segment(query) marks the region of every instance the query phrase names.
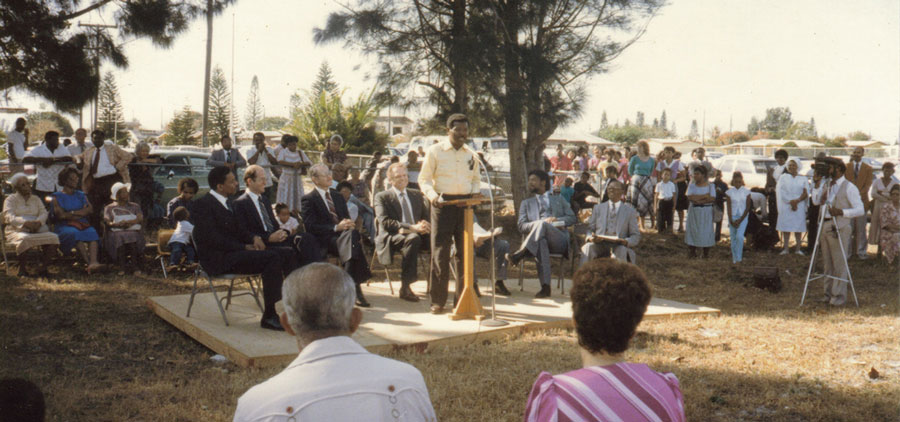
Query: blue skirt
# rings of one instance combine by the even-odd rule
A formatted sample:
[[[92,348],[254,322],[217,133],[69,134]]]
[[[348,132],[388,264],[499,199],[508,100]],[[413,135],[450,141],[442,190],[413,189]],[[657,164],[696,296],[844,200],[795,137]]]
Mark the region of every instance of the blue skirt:
[[[87,229],[81,230],[75,227],[60,223],[56,225],[54,232],[58,235],[60,243],[60,250],[67,255],[75,246],[77,242],[88,242],[99,241],[99,237],[96,231],[93,227],[88,227]]]

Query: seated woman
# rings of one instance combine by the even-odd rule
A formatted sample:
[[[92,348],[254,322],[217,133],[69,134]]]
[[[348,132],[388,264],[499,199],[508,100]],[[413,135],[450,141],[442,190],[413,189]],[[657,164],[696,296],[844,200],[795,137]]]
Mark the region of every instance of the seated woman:
[[[137,276],[142,275],[143,261],[143,253],[145,249],[146,241],[141,231],[141,225],[143,221],[143,216],[140,205],[129,201],[130,197],[129,192],[131,184],[116,182],[111,189],[111,197],[115,202],[109,204],[104,208],[103,217],[107,230],[104,236],[104,249],[110,258],[116,262],[120,269],[127,270]],[[131,260],[126,259],[130,256]]]
[[[883,254],[889,265],[900,255],[900,185],[895,184],[889,191],[889,197],[890,201],[884,204],[879,218],[881,226],[879,244]]]
[[[623,355],[650,302],[651,294],[645,275],[637,266],[607,258],[591,260],[574,273],[571,295],[574,323],[583,364],[583,368],[555,376],[543,371],[534,384],[529,397],[525,415],[525,422],[565,420],[586,420],[657,421],[685,421],[683,400],[677,378],[671,373],[662,374],[654,371],[644,364],[626,362]]]
[[[6,232],[6,240],[15,246],[19,261],[18,276],[25,276],[26,259],[24,253],[31,248],[42,247],[41,260],[41,268],[39,275],[48,275],[48,269],[51,258],[57,256],[57,250],[59,243],[58,236],[50,231],[46,224],[48,213],[46,208],[38,196],[32,194],[31,185],[24,173],[16,173],[9,181],[15,192],[4,200],[2,216]]]
[[[98,245],[99,237],[96,231],[89,223],[87,218],[94,211],[84,192],[76,190],[81,178],[75,168],[66,168],[59,173],[58,184],[62,186],[64,190],[52,193],[52,206],[55,222],[54,232],[58,235],[61,251],[65,254],[69,254],[73,248],[77,250],[87,265],[88,274],[104,267],[98,261]]]

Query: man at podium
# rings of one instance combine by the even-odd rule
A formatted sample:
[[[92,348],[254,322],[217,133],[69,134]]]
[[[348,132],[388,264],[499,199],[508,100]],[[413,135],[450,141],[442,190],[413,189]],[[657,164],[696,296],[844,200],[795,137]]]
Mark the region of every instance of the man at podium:
[[[480,164],[474,151],[467,146],[468,125],[466,115],[457,113],[448,117],[447,122],[449,139],[433,145],[427,149],[418,180],[420,188],[431,205],[431,230],[432,264],[431,311],[434,314],[444,313],[448,291],[450,256],[451,245],[455,242],[456,250],[463,251],[464,215],[464,207],[445,204],[446,201],[471,197],[480,193]],[[456,288],[457,296],[462,292],[464,279],[460,276]],[[457,261],[457,274],[465,274],[463,270],[463,259]]]

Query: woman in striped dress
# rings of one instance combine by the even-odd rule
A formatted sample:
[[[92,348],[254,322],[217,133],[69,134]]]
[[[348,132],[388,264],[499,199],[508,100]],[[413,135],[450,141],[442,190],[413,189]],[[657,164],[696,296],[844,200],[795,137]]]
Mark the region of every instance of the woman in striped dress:
[[[683,400],[678,381],[674,374],[655,372],[645,364],[625,362],[623,355],[650,302],[651,294],[645,275],[637,266],[607,258],[591,260],[574,274],[571,295],[574,322],[584,368],[553,376],[545,371],[540,374],[530,393],[524,417],[525,422],[562,421],[655,421],[680,422],[685,420]]]
[[[639,214],[640,226],[644,228],[644,218],[653,212],[652,207],[654,194],[655,184],[651,179],[651,175],[656,165],[656,160],[650,155],[649,146],[646,141],[640,141],[636,144],[638,153],[631,157],[628,164],[628,173],[631,177],[631,183],[628,190],[627,199]]]

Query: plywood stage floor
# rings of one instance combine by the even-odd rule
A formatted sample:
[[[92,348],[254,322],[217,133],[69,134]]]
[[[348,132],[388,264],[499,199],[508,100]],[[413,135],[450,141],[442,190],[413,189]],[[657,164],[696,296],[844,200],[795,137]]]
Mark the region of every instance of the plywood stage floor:
[[[382,281],[362,288],[372,307],[364,310],[363,322],[353,338],[373,353],[401,348],[413,348],[421,350],[438,345],[462,345],[537,329],[563,328],[571,326],[571,302],[554,287],[551,298],[535,299],[533,294],[540,289],[537,279],[525,279],[525,292],[520,292],[516,281],[510,279],[507,284],[513,293],[510,297],[496,296],[496,317],[509,323],[499,327],[489,327],[474,319],[453,321],[446,315],[433,315],[429,313],[430,302],[425,294],[426,284],[423,280],[413,285],[413,290],[423,299],[417,303],[402,301],[391,294],[387,284]],[[185,317],[190,294],[149,297],[147,303],[153,312],[207,347],[243,367],[261,367],[287,364],[296,357],[298,350],[294,338],[284,333],[259,328],[260,311],[251,296],[235,297],[226,313],[230,326],[225,326],[212,294],[208,292],[196,296],[190,318]],[[644,319],[664,318],[720,314],[718,309],[653,298]],[[491,299],[487,288],[482,287],[484,294],[481,300],[489,319]],[[395,292],[399,287],[399,282],[394,282]],[[566,279],[568,291],[571,281]]]

